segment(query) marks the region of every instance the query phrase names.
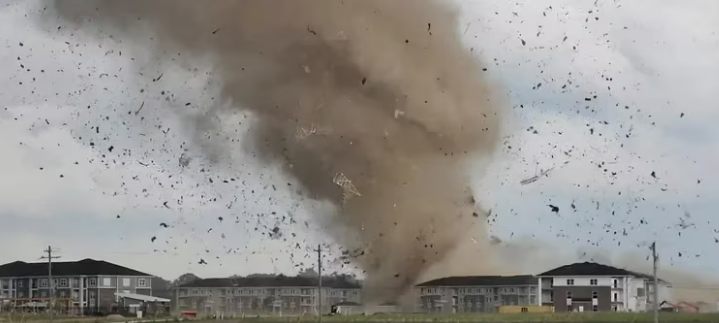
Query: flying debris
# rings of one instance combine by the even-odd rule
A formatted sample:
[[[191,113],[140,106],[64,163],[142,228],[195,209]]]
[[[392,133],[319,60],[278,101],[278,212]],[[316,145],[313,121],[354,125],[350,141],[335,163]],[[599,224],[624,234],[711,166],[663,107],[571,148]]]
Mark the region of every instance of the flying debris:
[[[520,182],[521,185],[527,185],[535,182],[539,180],[540,177],[544,176],[548,176],[548,174],[556,167],[552,167],[544,171],[541,171],[540,174],[539,174],[523,180],[521,181]]]
[[[333,181],[334,183],[339,186],[343,188],[343,199],[345,202],[353,196],[361,196],[361,195],[351,181],[342,173],[338,173],[334,176]]]
[[[150,52],[152,67],[134,63],[131,86],[141,88],[124,114],[129,120],[108,122],[90,139],[99,142],[124,127],[137,130],[143,145],[127,157],[146,167],[157,190],[183,190],[183,198],[168,198],[171,194],[156,195],[153,205],[176,212],[208,213],[199,208],[219,206],[225,213],[280,203],[272,193],[246,184],[244,178],[252,178],[269,188],[271,179],[246,171],[245,157],[280,166],[281,172],[299,185],[291,186],[297,197],[330,203],[340,215],[318,227],[347,249],[363,248],[367,253],[351,261],[367,274],[365,299],[381,302],[395,301],[431,268],[448,266],[461,244],[476,234],[472,229],[486,230],[486,223],[468,215],[483,205],[464,203],[476,169],[475,156],[490,157],[498,144],[503,89],[496,90],[479,59],[465,47],[458,30],[459,12],[442,0],[371,0],[338,2],[310,0],[221,1],[212,7],[201,1],[179,0],[74,1],[50,0],[47,11],[65,23],[103,37],[110,31],[125,47]],[[284,226],[261,224],[274,216],[243,214],[234,223],[250,225],[257,216],[256,230],[261,237],[288,239]],[[191,92],[189,83],[173,94],[167,89],[183,71],[210,80],[199,87],[213,97]],[[168,113],[175,113],[183,122],[192,123],[171,132]],[[125,191],[126,195],[153,197],[152,189],[144,187],[136,193]],[[412,237],[421,235],[430,248],[418,248]],[[170,73],[166,66],[194,67]],[[232,194],[245,195],[236,203],[228,198]],[[141,18],[143,28],[127,28]],[[103,162],[111,166],[117,161],[104,158]],[[278,19],[278,5],[286,15]],[[201,227],[192,233],[206,235]],[[160,110],[164,102],[173,109]],[[196,182],[187,180],[194,175],[201,179]],[[397,272],[403,279],[392,279]]]

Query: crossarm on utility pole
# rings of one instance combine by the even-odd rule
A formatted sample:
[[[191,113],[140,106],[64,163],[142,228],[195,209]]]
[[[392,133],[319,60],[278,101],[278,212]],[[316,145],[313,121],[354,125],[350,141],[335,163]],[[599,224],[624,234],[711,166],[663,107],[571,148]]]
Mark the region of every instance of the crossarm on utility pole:
[[[48,247],[44,252],[48,254],[40,259],[48,259],[48,275],[49,299],[48,303],[49,315],[49,322],[53,323],[54,315],[54,293],[55,289],[54,282],[52,276],[52,260],[62,258],[59,256],[53,256],[52,251],[53,253],[52,247],[48,245]]]

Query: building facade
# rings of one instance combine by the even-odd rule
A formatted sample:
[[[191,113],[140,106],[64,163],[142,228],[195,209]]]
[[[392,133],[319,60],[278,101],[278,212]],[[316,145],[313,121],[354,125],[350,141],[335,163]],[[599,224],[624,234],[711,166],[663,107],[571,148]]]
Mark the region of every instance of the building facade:
[[[501,306],[516,305],[537,305],[538,291],[538,279],[530,274],[521,276],[475,276],[442,278],[419,284],[415,287],[418,301],[416,305],[416,310],[421,312],[442,313],[490,312],[497,312]]]
[[[318,312],[329,313],[332,305],[345,302],[362,303],[361,287],[358,283],[332,277],[324,278],[321,299],[322,309],[319,308],[320,298],[317,278],[304,277],[279,276],[224,278],[202,279],[180,286],[176,291],[176,302],[178,311],[194,311],[203,316],[218,315],[227,317],[234,316],[260,314],[272,314],[276,315],[308,313],[313,314]]]
[[[151,275],[104,261],[88,259],[74,262],[52,262],[52,280],[49,279],[48,263],[28,263],[20,261],[0,265],[0,301],[6,306],[20,306],[31,302],[39,307],[47,307],[52,297],[55,301],[54,306],[60,310],[82,313],[111,313],[114,308],[118,307],[118,293],[152,295]]]
[[[556,312],[614,311],[625,312],[641,312],[653,309],[652,301],[654,289],[652,276],[634,272],[623,269],[590,262],[572,264],[556,268],[539,275],[539,287],[541,292],[537,301],[538,305],[553,305]],[[663,300],[668,292],[668,285],[664,280],[659,280],[659,301]]]

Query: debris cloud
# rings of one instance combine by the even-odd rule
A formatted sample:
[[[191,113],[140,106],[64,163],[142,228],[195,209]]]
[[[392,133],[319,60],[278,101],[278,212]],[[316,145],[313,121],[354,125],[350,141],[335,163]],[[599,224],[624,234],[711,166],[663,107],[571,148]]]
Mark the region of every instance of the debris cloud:
[[[216,0],[210,1],[188,0],[55,0],[48,8],[63,19],[92,34],[102,30],[138,49],[155,51],[164,60],[208,60],[213,68],[212,76],[221,86],[223,106],[214,108],[201,127],[220,127],[208,120],[239,110],[248,111],[256,118],[246,150],[269,162],[281,165],[286,173],[300,181],[305,192],[314,199],[331,202],[337,209],[327,230],[348,250],[361,250],[354,261],[366,271],[366,299],[371,302],[395,301],[429,269],[448,265],[447,256],[469,240],[489,245],[487,236],[466,236],[470,229],[486,233],[486,218],[473,216],[481,208],[471,189],[470,168],[478,160],[490,157],[497,142],[498,115],[496,100],[478,62],[461,43],[457,11],[442,0],[371,0],[329,1],[307,0]],[[207,145],[208,156],[222,156],[212,151],[235,148],[221,145]],[[452,274],[451,267],[443,273]]]

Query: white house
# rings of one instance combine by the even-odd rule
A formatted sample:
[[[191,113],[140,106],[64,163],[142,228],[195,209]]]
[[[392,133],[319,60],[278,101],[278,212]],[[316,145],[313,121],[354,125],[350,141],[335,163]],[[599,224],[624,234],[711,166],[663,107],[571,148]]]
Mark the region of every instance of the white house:
[[[556,312],[577,311],[618,311],[641,312],[653,309],[652,300],[654,289],[652,276],[610,266],[589,262],[585,262],[562,266],[538,275],[540,293],[537,301],[538,305],[553,305]],[[659,303],[668,296],[668,282],[659,279]]]

